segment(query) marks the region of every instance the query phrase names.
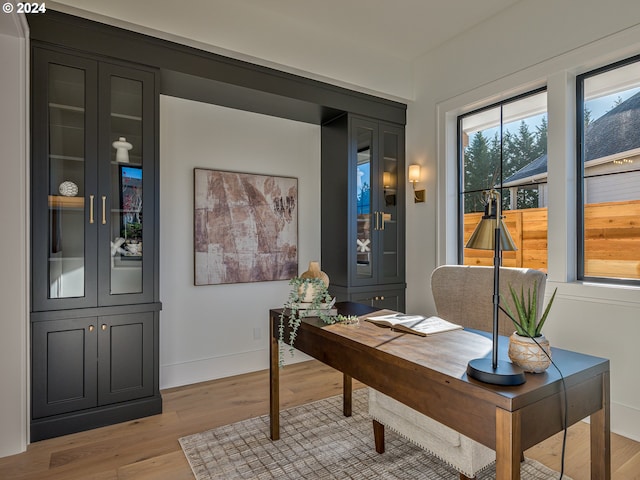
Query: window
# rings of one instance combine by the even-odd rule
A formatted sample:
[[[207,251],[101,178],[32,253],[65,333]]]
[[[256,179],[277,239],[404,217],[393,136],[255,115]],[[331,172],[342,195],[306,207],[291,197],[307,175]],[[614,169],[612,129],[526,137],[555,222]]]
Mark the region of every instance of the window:
[[[547,95],[545,89],[541,89],[458,117],[459,173],[459,263],[469,265],[493,265],[493,252],[463,248],[484,212],[485,199],[483,193],[491,188],[500,191],[505,223],[519,251],[503,253],[504,266],[533,268],[547,270]]]
[[[603,282],[640,284],[640,56],[581,75],[577,78],[578,176],[578,279]]]

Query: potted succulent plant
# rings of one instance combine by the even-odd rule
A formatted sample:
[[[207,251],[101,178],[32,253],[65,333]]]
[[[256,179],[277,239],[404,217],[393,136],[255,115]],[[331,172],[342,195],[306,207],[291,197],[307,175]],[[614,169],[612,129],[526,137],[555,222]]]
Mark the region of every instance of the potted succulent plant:
[[[551,363],[551,350],[549,342],[542,333],[542,329],[546,321],[557,292],[556,287],[549,302],[541,315],[538,315],[537,284],[534,284],[533,292],[529,289],[526,296],[522,287],[519,295],[510,283],[509,288],[513,304],[516,310],[515,315],[510,309],[508,302],[504,302],[504,306],[512,320],[516,330],[510,337],[508,353],[512,362],[527,372],[540,373],[546,370]]]

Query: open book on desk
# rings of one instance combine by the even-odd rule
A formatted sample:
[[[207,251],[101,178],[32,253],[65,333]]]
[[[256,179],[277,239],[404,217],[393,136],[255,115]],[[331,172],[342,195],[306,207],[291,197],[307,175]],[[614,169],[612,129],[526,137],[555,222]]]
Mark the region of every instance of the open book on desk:
[[[434,334],[464,328],[460,325],[454,324],[436,316],[426,317],[419,315],[414,315],[398,313],[396,314],[368,317],[366,320],[378,326],[389,328],[393,330],[414,334],[421,336],[426,336]]]

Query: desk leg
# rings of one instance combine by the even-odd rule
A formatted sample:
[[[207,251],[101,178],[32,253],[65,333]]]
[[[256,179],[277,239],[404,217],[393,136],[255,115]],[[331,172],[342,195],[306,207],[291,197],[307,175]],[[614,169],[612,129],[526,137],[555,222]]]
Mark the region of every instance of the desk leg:
[[[279,346],[274,330],[274,319],[270,317],[270,367],[269,371],[270,381],[270,438],[277,441],[280,437],[279,426]]]
[[[611,456],[610,433],[610,381],[609,372],[603,373],[602,396],[602,408],[590,416],[591,480],[611,480]]]
[[[522,450],[521,441],[521,417],[519,412],[510,412],[496,407],[496,480],[520,480],[520,459]]]
[[[343,374],[343,412],[344,416],[349,417],[352,415],[352,379],[348,374]]]
[[[373,419],[373,423],[374,439],[375,449],[377,453],[382,454],[385,452],[385,429],[384,425]]]

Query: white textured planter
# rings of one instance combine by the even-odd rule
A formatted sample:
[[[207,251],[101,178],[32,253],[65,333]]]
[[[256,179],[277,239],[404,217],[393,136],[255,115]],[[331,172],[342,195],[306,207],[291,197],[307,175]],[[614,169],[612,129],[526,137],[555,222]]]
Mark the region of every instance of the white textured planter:
[[[536,373],[544,372],[551,365],[551,350],[549,342],[543,335],[534,338],[540,346],[538,346],[531,338],[521,336],[514,332],[510,337],[509,342],[508,355],[512,362],[522,368],[525,372]],[[539,348],[541,347],[547,352],[548,356]]]

